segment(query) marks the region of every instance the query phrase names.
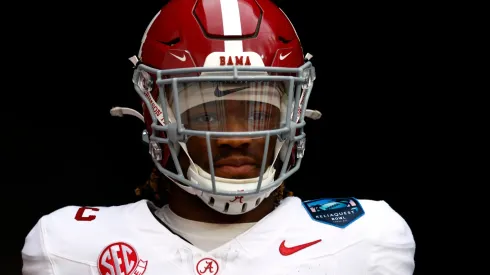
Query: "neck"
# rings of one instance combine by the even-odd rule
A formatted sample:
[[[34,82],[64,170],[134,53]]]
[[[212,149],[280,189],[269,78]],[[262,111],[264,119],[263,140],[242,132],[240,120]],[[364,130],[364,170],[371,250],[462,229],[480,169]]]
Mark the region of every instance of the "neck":
[[[246,213],[239,215],[226,215],[214,210],[205,204],[200,198],[185,191],[172,182],[169,187],[170,196],[169,197],[169,206],[172,211],[179,216],[186,219],[203,222],[220,224],[243,223],[257,222],[258,221],[274,210],[274,196],[272,195],[267,198],[256,208]]]

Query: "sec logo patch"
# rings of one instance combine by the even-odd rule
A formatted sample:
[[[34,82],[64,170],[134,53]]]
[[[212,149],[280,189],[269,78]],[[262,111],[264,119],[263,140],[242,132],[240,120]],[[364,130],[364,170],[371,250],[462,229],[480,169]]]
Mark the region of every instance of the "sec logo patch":
[[[122,242],[117,242],[111,244],[104,248],[100,255],[98,259],[98,268],[101,275],[142,275],[145,273],[148,262],[140,259],[135,249],[130,245],[126,243]]]

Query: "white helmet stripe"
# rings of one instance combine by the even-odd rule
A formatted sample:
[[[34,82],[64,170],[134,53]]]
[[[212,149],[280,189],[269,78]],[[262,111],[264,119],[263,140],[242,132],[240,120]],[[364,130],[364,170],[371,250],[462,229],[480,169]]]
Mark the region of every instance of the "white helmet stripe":
[[[222,21],[224,35],[242,35],[242,29],[239,9],[238,0],[220,0],[221,5]],[[243,52],[243,42],[240,40],[228,40],[224,42],[224,52]]]

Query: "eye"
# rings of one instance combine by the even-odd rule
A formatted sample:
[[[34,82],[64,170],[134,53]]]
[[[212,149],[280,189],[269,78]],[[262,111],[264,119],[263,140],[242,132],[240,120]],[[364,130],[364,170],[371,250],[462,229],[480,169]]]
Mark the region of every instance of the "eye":
[[[192,120],[198,123],[212,123],[217,121],[217,119],[215,115],[211,114],[202,114],[204,115],[195,116]]]

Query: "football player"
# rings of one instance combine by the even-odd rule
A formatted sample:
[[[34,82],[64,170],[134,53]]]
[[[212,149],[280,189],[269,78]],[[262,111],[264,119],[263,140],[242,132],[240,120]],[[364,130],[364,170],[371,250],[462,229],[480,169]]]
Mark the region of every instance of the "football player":
[[[413,275],[415,243],[410,228],[401,216],[383,201],[359,200],[355,198],[323,198],[307,201],[291,196],[284,189],[284,181],[299,169],[305,150],[305,117],[316,119],[322,114],[306,108],[315,78],[315,70],[310,61],[311,55],[304,53],[294,28],[284,13],[270,0],[173,0],[165,4],[152,20],[144,34],[138,55],[130,58],[134,65],[133,84],[142,101],[142,115],[133,109],[113,108],[112,115],[132,114],[139,117],[147,125],[143,135],[157,170],[148,183],[156,192],[156,199],[168,192],[168,203],[161,207],[146,199],[126,205],[110,207],[65,207],[42,217],[28,235],[23,250],[23,275],[159,275],[163,274],[240,275],[334,274],[339,275]]]

